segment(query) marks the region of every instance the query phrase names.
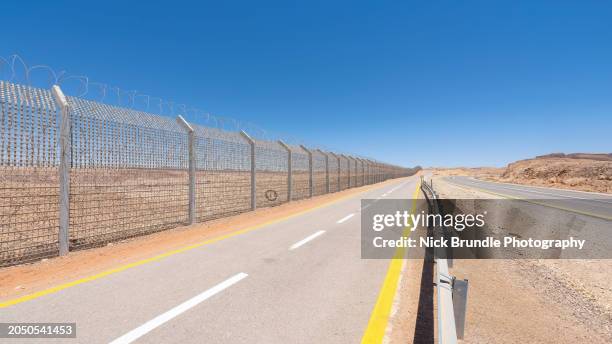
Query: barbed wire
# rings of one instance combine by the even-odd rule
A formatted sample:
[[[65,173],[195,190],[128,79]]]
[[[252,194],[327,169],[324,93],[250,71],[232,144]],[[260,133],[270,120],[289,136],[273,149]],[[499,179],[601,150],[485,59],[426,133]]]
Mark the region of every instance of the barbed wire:
[[[281,139],[286,143],[292,145],[302,145],[328,152],[339,152],[318,143],[307,142],[291,135],[283,134],[267,130],[251,122],[238,120],[229,116],[214,114],[195,107],[154,96],[135,90],[129,90],[103,83],[92,81],[85,75],[70,74],[65,70],[57,71],[48,65],[40,64],[30,66],[20,55],[14,54],[5,58],[0,55],[0,78],[13,83],[20,83],[31,87],[44,88],[49,88],[53,85],[59,85],[67,95],[134,110],[153,113],[164,116],[173,116],[182,115],[189,119],[194,119],[197,124],[225,131],[237,132],[243,130],[256,139],[268,141],[276,141]],[[346,155],[360,156],[352,153],[341,152]],[[365,158],[373,161],[371,158]]]

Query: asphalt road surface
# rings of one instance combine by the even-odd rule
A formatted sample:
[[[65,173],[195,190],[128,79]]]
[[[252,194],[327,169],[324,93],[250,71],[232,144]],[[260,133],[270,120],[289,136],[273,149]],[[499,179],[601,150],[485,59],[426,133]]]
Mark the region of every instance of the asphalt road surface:
[[[478,190],[504,197],[530,200],[553,207],[607,220],[612,220],[612,195],[549,188],[483,181],[468,177],[460,176],[446,177],[446,181],[457,185]]]
[[[0,309],[0,322],[77,322],[77,339],[55,339],[50,342],[87,343],[128,343],[133,341],[144,343],[357,343],[361,340],[375,305],[389,266],[389,260],[368,260],[360,258],[360,198],[412,198],[419,177],[412,176],[368,191],[280,222],[142,265],[31,300]],[[39,339],[20,339],[13,342],[43,342]]]

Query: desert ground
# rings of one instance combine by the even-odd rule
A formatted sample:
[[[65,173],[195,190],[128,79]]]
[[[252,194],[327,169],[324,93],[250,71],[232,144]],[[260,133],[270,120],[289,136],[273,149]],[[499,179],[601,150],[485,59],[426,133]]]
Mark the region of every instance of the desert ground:
[[[612,154],[594,154],[578,153],[570,154],[556,153],[518,161],[509,164],[504,168],[487,167],[469,168],[464,167],[452,168],[432,168],[435,176],[467,175],[491,181],[559,188],[591,192],[612,193]]]

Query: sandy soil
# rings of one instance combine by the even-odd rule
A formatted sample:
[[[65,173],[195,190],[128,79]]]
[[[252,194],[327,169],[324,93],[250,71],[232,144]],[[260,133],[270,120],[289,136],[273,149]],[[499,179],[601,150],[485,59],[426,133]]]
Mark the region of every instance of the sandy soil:
[[[328,194],[290,203],[286,203],[276,207],[259,209],[254,211],[190,226],[184,226],[136,238],[110,244],[104,247],[72,252],[64,257],[52,258],[24,265],[0,268],[0,299],[13,298],[77,279],[95,274],[121,265],[152,257],[158,254],[186,246],[229,233],[302,212],[337,200],[352,195],[398,181],[398,179],[376,184],[349,189],[336,193]]]
[[[612,161],[607,161],[587,159],[582,158],[578,159],[570,158],[538,158],[536,159],[522,160],[509,164],[502,175],[493,175],[488,177],[495,181],[532,185],[553,187],[593,192],[612,193]]]
[[[434,168],[430,169],[434,177],[435,176],[470,176],[483,178],[497,176],[501,175],[505,170],[504,168],[484,167],[472,168],[458,167],[456,168]]]
[[[468,309],[465,343],[523,343],[527,342],[550,343],[574,343],[578,342],[601,343],[612,342],[612,289],[609,279],[612,274],[612,260],[482,260],[456,260],[451,272],[459,278],[467,278],[470,284],[468,298]],[[464,189],[448,184],[438,178],[433,182],[442,197],[453,198],[490,198],[490,195]]]
[[[70,179],[70,249],[78,249],[104,245],[111,242],[170,229],[186,224],[188,219],[188,176],[185,170],[136,169],[73,169]],[[58,207],[59,191],[56,168],[34,168],[0,167],[0,252],[0,267],[57,256],[58,248],[59,214]],[[196,215],[198,223],[239,214],[250,210],[250,172],[225,170],[221,171],[199,170],[196,174]],[[257,171],[257,208],[276,206],[287,201],[287,172]],[[309,173],[296,171],[293,176],[293,201],[309,197]],[[324,194],[326,173],[316,172],[313,175],[314,195]],[[363,184],[363,174],[352,171],[351,186]],[[348,188],[348,176],[345,170],[340,181],[340,190]],[[330,178],[330,192],[336,192],[338,188],[337,178]],[[276,198],[266,196],[268,191],[275,192]]]

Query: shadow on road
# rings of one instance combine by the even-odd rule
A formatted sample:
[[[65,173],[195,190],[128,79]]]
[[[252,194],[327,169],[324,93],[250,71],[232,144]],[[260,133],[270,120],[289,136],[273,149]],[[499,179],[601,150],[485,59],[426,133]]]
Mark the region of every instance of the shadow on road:
[[[434,342],[434,265],[433,249],[426,249],[425,256],[423,261],[420,290],[415,328],[413,343],[417,344],[425,343],[429,344]],[[428,229],[428,236],[432,237],[432,231]]]

